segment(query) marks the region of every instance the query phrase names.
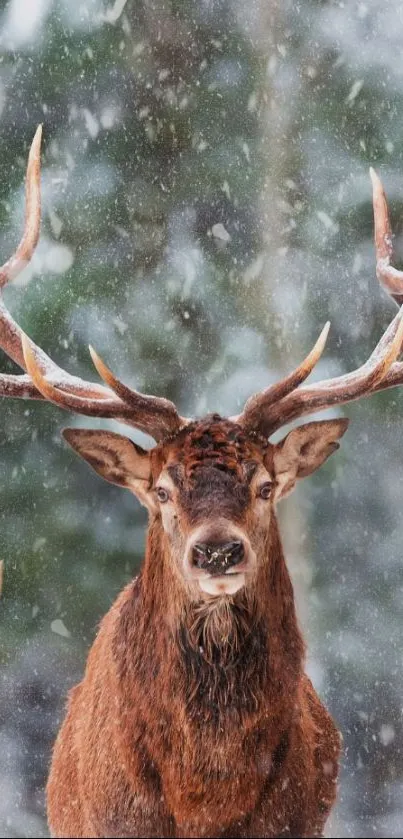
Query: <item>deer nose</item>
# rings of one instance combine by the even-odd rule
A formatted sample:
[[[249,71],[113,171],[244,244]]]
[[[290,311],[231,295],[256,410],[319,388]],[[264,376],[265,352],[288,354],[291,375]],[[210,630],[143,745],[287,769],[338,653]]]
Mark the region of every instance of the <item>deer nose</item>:
[[[242,541],[233,541],[224,543],[196,543],[193,548],[192,557],[193,563],[200,569],[208,572],[213,575],[223,574],[230,568],[240,563],[244,557],[245,549]]]

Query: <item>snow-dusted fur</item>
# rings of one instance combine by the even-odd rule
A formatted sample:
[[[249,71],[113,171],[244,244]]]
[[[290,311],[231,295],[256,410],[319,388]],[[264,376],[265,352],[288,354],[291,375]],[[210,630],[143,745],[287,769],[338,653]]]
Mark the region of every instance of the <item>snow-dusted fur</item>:
[[[174,560],[158,514],[151,516],[143,573],[122,592],[102,622],[89,656],[83,681],[70,694],[67,715],[56,742],[48,788],[49,824],[55,837],[320,837],[335,797],[340,743],[338,731],[303,671],[304,645],[296,618],[292,586],[285,562],[273,509],[266,528],[253,535],[258,567],[252,581],[233,596],[192,599],[174,567]],[[236,515],[247,533],[252,529],[247,491]],[[246,441],[241,458],[271,458],[270,452]],[[211,512],[219,503],[218,477],[208,500],[202,501]],[[170,443],[170,463],[177,445],[177,459],[183,456],[183,440]],[[241,480],[230,470],[226,473],[222,466],[223,480]],[[223,459],[229,465],[232,449]],[[197,503],[197,492],[193,483],[193,500]],[[197,466],[191,480],[197,481]]]

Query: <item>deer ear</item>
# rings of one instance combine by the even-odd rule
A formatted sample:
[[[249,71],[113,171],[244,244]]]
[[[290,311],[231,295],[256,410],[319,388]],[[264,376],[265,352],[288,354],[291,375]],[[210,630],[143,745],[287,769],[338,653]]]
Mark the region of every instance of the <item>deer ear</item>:
[[[150,458],[149,453],[124,436],[113,432],[82,429],[67,428],[62,432],[65,439],[80,456],[84,458],[99,475],[110,482],[129,489],[134,492],[141,502],[149,507],[150,503],[148,493],[151,476]]]
[[[284,440],[275,446],[273,455],[274,469],[277,487],[275,497],[278,500],[291,492],[295,485],[297,479],[308,476],[321,466],[328,457],[339,448],[338,439],[343,436],[347,428],[349,420],[344,418],[334,420],[313,422],[299,427],[291,431]]]

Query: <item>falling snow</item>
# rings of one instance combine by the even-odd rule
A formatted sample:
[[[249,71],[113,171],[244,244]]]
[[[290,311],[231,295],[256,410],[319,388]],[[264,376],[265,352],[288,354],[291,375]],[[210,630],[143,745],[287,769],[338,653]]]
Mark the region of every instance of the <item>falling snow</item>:
[[[177,400],[184,416],[214,411],[236,415],[249,395],[293,369],[308,352],[327,319],[332,331],[311,381],[344,373],[365,361],[395,309],[376,284],[368,166],[382,175],[391,204],[397,267],[403,260],[402,203],[403,12],[400,0],[270,4],[264,2],[129,3],[125,0],[7,0],[0,16],[1,249],[5,260],[19,239],[24,213],[23,183],[26,152],[37,123],[44,122],[41,237],[32,261],[3,295],[21,327],[70,373],[100,381],[86,349],[91,342],[110,367],[133,387]],[[43,795],[49,755],[67,692],[79,676],[95,630],[118,590],[138,571],[144,547],[145,516],[129,494],[98,480],[68,453],[59,432],[66,426],[101,427],[128,434],[145,449],[152,444],[146,435],[106,420],[78,417],[37,401],[2,400],[0,424],[0,586],[2,627],[0,701],[0,832],[3,837],[46,835]],[[308,672],[343,733],[345,753],[338,803],[327,835],[400,837],[403,820],[403,682],[402,651],[403,569],[402,397],[398,389],[314,417],[347,416],[352,420],[338,453],[280,509],[281,528],[298,601],[298,614],[308,640]],[[0,373],[19,372],[1,356]]]

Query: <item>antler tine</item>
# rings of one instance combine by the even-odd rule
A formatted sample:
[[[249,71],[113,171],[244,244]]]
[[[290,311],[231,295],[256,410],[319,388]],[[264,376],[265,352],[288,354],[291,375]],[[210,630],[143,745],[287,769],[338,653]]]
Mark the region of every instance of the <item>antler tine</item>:
[[[30,260],[39,238],[41,209],[40,186],[40,151],[42,132],[42,126],[38,125],[29,153],[26,177],[26,202],[24,231],[20,242],[15,252],[4,264],[0,269],[0,290],[10,279],[14,279],[26,266]],[[0,296],[0,345],[19,366],[24,368],[24,364],[20,336],[20,330],[5,307]]]
[[[345,404],[360,397],[367,396],[379,390],[398,385],[403,383],[403,363],[395,362],[402,349],[403,335],[403,305],[366,363],[356,370],[346,375],[319,382],[311,386],[299,386],[274,401],[265,402],[263,394],[252,397],[256,405],[260,403],[262,413],[248,411],[248,402],[238,420],[248,429],[257,431],[268,436],[284,425],[301,416],[338,404]],[[375,244],[377,264],[377,275],[380,282],[397,303],[403,303],[403,273],[393,268],[390,263],[393,254],[391,230],[386,198],[381,182],[375,172],[370,169],[373,188],[373,203],[375,227]],[[276,386],[281,393],[283,381]]]
[[[392,234],[386,197],[381,180],[371,166],[370,173],[373,189],[373,202],[375,233],[376,267],[376,272],[378,280],[383,287],[392,297],[399,306],[403,303],[403,272],[396,269],[390,264],[393,254]]]
[[[40,172],[40,153],[42,134],[42,126],[38,125],[29,153],[26,175],[25,204],[25,222],[22,238],[15,252],[3,265],[0,269],[0,289],[11,280],[15,279],[28,264],[33,254],[39,238],[41,213]],[[19,366],[25,369],[21,341],[21,331],[7,310],[0,297],[0,345]],[[50,362],[53,368],[52,362],[43,354],[42,363]]]
[[[252,429],[259,425],[263,413],[272,405],[276,403],[299,386],[310,374],[322,355],[327,339],[330,327],[329,320],[325,325],[313,348],[299,366],[290,374],[286,378],[262,391],[255,394],[248,399],[241,414],[231,419],[242,425],[245,429],[250,428]]]
[[[158,427],[159,438],[153,435],[156,440],[174,434],[182,427],[188,424],[189,420],[180,416],[174,404],[169,400],[164,398],[146,395],[130,388],[117,379],[93,348],[89,346],[91,357],[95,367],[103,380],[118,397],[135,411],[141,411],[148,420],[148,428],[152,424]]]
[[[116,416],[117,412],[121,412],[122,416],[129,413],[129,408],[123,404],[120,400],[113,399],[106,399],[92,400],[66,391],[62,391],[44,376],[36,358],[30,340],[22,332],[22,345],[24,356],[24,362],[33,383],[43,398],[58,405],[82,414],[93,416],[98,416],[107,418]]]
[[[123,385],[119,384],[122,390],[131,394],[131,404],[127,403],[119,398],[108,398],[100,400],[94,400],[61,390],[44,377],[35,357],[31,344],[25,335],[22,335],[22,343],[26,367],[35,386],[44,398],[63,408],[83,415],[107,418],[113,418],[135,427],[150,435],[158,442],[179,430],[182,424],[188,422],[179,416],[173,403],[153,397],[136,394],[139,399],[135,400],[136,392],[131,391]],[[172,411],[167,412],[166,405],[172,406]],[[105,366],[97,356],[97,361],[107,370]]]
[[[26,176],[26,217],[24,230],[22,238],[14,254],[0,269],[0,288],[10,280],[14,279],[29,262],[39,239],[41,208],[40,183],[40,152],[42,133],[42,125],[38,125],[29,153]]]

